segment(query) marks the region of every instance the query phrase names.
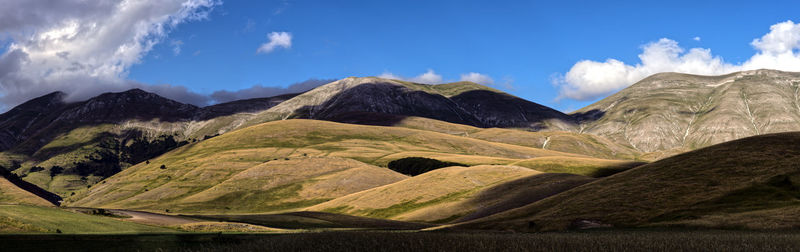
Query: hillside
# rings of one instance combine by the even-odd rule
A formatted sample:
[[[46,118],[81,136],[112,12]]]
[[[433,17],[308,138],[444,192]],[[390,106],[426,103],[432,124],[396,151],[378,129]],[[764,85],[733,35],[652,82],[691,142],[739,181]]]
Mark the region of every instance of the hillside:
[[[582,123],[580,131],[607,137],[621,144],[629,145],[642,152],[652,152],[677,149],[681,152],[754,135],[800,130],[800,73],[783,72],[772,70],[754,70],[719,76],[703,76],[673,73],[661,73],[648,77],[621,91],[573,113]]]
[[[486,141],[440,133],[397,127],[367,126],[311,120],[294,119],[264,123],[235,131],[181,147],[166,154],[131,167],[94,186],[67,199],[67,205],[76,206],[143,209],[162,211],[167,210],[195,213],[214,210],[244,213],[281,210],[308,206],[358,191],[397,181],[398,174],[384,168],[388,162],[405,157],[414,156],[457,161],[468,165],[506,164],[544,157],[561,158],[567,160],[592,158],[580,155]],[[270,174],[283,169],[294,169],[297,177],[283,187]],[[317,162],[340,162],[347,169],[337,176],[332,170],[313,172],[318,169],[334,169],[334,165],[319,167]],[[343,191],[325,190],[325,194],[313,194],[315,186],[342,183]],[[269,191],[282,197],[272,198],[264,194],[250,193],[255,188]],[[212,206],[220,202],[237,202],[242,203],[226,205],[231,209],[217,209]],[[355,183],[345,183],[350,175],[356,178],[364,176]],[[579,166],[574,169],[581,171],[600,168]],[[375,181],[372,185],[364,181]]]
[[[425,117],[453,123],[484,127],[523,128],[538,130],[545,129],[571,129],[575,121],[569,116],[549,108],[475,83],[463,82],[435,85],[428,85],[371,77],[360,78],[350,77],[321,86],[286,101],[268,110],[267,113],[280,118],[301,118],[326,120],[342,122],[390,126],[407,116]]]
[[[514,129],[492,128],[481,128],[460,124],[451,123],[423,117],[405,117],[396,121],[393,126],[430,131],[484,140],[492,142],[503,143],[537,148],[590,156],[596,158],[630,160],[637,159],[650,160],[631,147],[619,144],[604,137],[590,134],[564,131],[531,131]]]
[[[0,204],[24,204],[29,205],[48,206],[52,206],[53,204],[27,191],[20,188],[5,178],[0,177]]]
[[[751,137],[724,143],[671,157],[583,185],[526,206],[462,224],[460,228],[510,229],[524,231],[560,230],[571,228],[610,225],[617,227],[644,226],[689,226],[739,228],[792,228],[800,224],[800,186],[800,171],[796,168],[800,158],[800,133],[779,133]]]

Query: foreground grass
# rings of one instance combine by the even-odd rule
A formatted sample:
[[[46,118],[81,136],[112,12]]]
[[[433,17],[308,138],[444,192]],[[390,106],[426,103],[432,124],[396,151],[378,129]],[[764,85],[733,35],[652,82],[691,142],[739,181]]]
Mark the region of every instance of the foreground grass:
[[[175,230],[127,222],[111,217],[84,214],[71,212],[51,207],[30,206],[24,205],[0,205],[0,233],[52,233],[95,234],[120,233],[159,233],[176,232]]]
[[[6,251],[48,251],[56,248],[60,251],[794,251],[800,244],[800,235],[796,232],[773,231],[769,232],[698,230],[617,230],[587,232],[515,234],[511,233],[450,233],[366,232],[335,232],[263,235],[233,234],[186,234],[164,235],[12,235],[0,236],[0,246]]]

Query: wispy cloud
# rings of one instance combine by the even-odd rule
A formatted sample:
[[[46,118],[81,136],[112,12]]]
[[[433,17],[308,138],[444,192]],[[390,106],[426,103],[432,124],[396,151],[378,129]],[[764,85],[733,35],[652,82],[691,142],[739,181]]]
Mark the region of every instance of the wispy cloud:
[[[173,54],[177,56],[178,55],[181,53],[181,48],[184,43],[180,40],[172,40],[170,43],[171,47],[172,45]]]
[[[791,21],[787,21],[771,25],[769,33],[755,39],[750,43],[757,52],[746,61],[738,64],[726,62],[720,57],[712,54],[710,49],[700,48],[692,48],[687,50],[679,46],[677,41],[665,38],[644,45],[639,55],[640,63],[634,65],[630,65],[615,59],[608,59],[603,62],[584,60],[577,62],[566,74],[556,76],[553,81],[560,89],[560,98],[568,98],[578,100],[591,100],[608,94],[628,86],[650,75],[661,72],[675,72],[706,75],[718,75],[738,71],[759,69],[763,68],[790,71],[800,71],[800,53],[797,52],[800,47],[800,25]]]
[[[468,81],[484,85],[492,85],[494,84],[494,80],[490,77],[487,75],[479,73],[473,72],[469,72],[471,73],[461,74],[460,76],[460,80],[463,81]]]
[[[244,99],[268,97],[285,94],[304,92],[322,85],[335,81],[331,79],[310,79],[305,81],[292,84],[284,88],[282,87],[272,87],[259,85],[255,85],[249,88],[233,91],[222,90],[211,93],[210,98],[215,102],[220,103]]]
[[[272,32],[267,35],[269,40],[267,43],[263,43],[257,50],[257,53],[262,53],[267,54],[273,51],[277,48],[283,48],[287,49],[291,48],[292,42],[292,35],[287,32]]]

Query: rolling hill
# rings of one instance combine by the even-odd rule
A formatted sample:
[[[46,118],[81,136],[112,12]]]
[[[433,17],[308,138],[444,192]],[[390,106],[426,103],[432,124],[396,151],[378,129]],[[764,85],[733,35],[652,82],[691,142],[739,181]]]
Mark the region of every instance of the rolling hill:
[[[391,184],[359,192],[342,197],[308,208],[311,211],[322,211],[377,218],[387,218],[397,220],[433,222],[440,222],[454,219],[466,215],[473,209],[455,207],[455,203],[468,199],[480,190],[509,180],[541,173],[527,168],[511,166],[498,166],[480,165],[469,167],[461,167],[457,166],[438,169]],[[442,203],[448,207],[441,207]]]
[[[23,204],[27,205],[48,206],[52,206],[53,204],[44,199],[39,197],[34,194],[20,188],[5,178],[0,177],[0,204]]]
[[[603,160],[575,154],[493,142],[434,132],[397,127],[367,126],[312,120],[293,119],[259,124],[181,147],[149,161],[133,166],[66,200],[68,205],[75,206],[139,209],[193,213],[208,211],[226,211],[232,213],[251,213],[284,210],[309,206],[344,195],[398,181],[401,175],[384,168],[389,161],[411,156],[436,158],[443,160],[456,160],[467,165],[506,164],[544,157],[568,160]],[[290,180],[282,181],[273,173],[291,170],[298,174]],[[603,166],[586,167],[582,165],[574,169],[581,172],[599,169]],[[219,209],[213,206],[224,201],[230,209]],[[342,183],[342,191],[331,190],[331,185]],[[609,165],[626,163],[629,161],[609,161]],[[249,192],[264,190],[271,194],[261,194]],[[362,178],[347,183],[349,177]],[[320,168],[319,162],[331,163]],[[529,168],[537,169],[535,161]]]
[[[655,152],[676,149],[670,153],[681,152],[754,135],[800,130],[800,73],[784,72],[772,70],[753,70],[718,76],[703,76],[674,73],[661,73],[650,76],[612,95],[573,113],[576,118],[582,121],[579,131],[607,137],[623,145],[629,145],[642,152]]]
[[[778,133],[751,137],[724,143],[682,154],[645,165],[577,187],[525,206],[487,217],[460,224],[459,228],[509,229],[523,231],[559,230],[597,226],[631,227],[638,226],[686,226],[728,228],[791,228],[800,225],[800,219],[797,214],[800,209],[800,170],[796,167],[800,159],[800,133]]]

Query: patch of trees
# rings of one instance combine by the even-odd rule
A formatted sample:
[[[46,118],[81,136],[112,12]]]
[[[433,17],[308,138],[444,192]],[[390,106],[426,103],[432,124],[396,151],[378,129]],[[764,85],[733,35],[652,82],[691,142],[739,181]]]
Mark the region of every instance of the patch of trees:
[[[463,164],[452,162],[447,162],[434,159],[419,157],[408,157],[388,162],[388,168],[394,171],[411,176],[415,176],[426,172],[445,167],[454,166],[468,166]]]
[[[120,157],[121,161],[131,164],[136,164],[158,156],[171,150],[190,143],[187,141],[176,141],[173,135],[162,135],[152,140],[141,137],[132,138],[125,141],[128,143],[120,147]]]
[[[121,171],[124,163],[133,164],[145,162],[164,153],[184,145],[188,144],[188,141],[177,141],[173,135],[162,135],[154,139],[150,140],[140,135],[135,136],[130,136],[120,141],[115,138],[105,139],[98,144],[98,148],[91,154],[84,157],[87,160],[79,162],[74,162],[74,168],[69,173],[85,176],[93,175],[103,177],[109,177]]]
[[[64,170],[64,168],[59,166],[52,166],[50,169],[50,174],[51,178],[55,177],[56,175],[61,174]]]

